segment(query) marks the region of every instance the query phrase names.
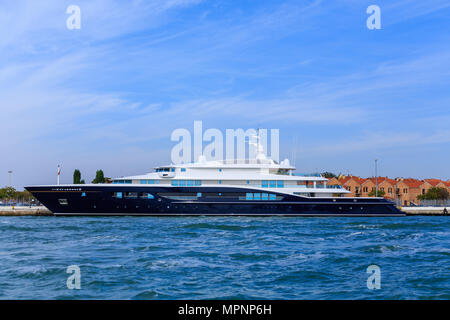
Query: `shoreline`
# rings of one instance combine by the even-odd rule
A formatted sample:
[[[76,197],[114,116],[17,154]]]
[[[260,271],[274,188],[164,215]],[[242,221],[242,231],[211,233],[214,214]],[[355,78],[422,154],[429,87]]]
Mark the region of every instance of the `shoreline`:
[[[54,214],[44,206],[34,207],[29,207],[23,206],[17,207],[5,206],[0,208],[0,216],[54,216]],[[444,211],[445,207],[401,207],[400,209],[405,212],[407,216],[445,216]],[[450,207],[447,207],[447,215],[450,216]]]

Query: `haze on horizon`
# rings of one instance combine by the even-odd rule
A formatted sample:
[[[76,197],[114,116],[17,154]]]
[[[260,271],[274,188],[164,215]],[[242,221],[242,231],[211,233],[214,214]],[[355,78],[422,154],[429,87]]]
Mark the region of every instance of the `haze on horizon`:
[[[450,179],[450,2],[443,0],[356,1],[352,0],[242,1],[173,0],[169,1],[69,0],[24,1],[3,0],[0,5],[0,133],[2,137],[0,164],[0,187],[8,184],[8,171],[13,170],[12,185],[20,190],[26,185],[56,183],[56,166],[62,164],[61,183],[71,183],[74,168],[80,169],[85,182],[91,181],[97,169],[102,169],[108,178],[149,172],[154,166],[170,163],[170,150],[176,144],[170,140],[170,133],[177,128],[193,129],[194,120],[202,120],[204,129],[275,128],[280,130],[280,160],[296,153],[297,172],[329,171],[366,177],[374,175],[374,159],[379,158],[379,174],[383,176]],[[381,8],[381,30],[368,30],[366,8],[374,3]],[[66,26],[68,5],[78,5],[81,10],[81,30],[69,30]]]

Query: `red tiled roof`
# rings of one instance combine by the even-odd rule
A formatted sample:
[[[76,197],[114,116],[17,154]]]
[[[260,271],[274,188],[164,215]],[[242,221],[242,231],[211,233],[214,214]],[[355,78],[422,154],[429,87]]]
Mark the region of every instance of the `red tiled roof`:
[[[423,182],[418,180],[412,179],[408,179],[403,181],[408,187],[413,188],[419,188],[423,183]]]
[[[443,184],[443,181],[439,179],[425,179],[425,181],[429,183],[434,187],[440,183],[442,182]]]
[[[342,178],[338,179],[340,183],[341,182],[343,184],[350,180],[352,178],[348,176],[344,176],[346,177],[340,177]]]
[[[363,178],[356,176],[346,176],[344,177],[336,178],[338,182],[342,185],[346,184],[346,183],[352,179],[356,182],[362,185],[363,184],[368,181],[372,181],[374,185],[378,180],[378,184],[385,182],[389,183],[393,186],[401,182],[405,183],[408,187],[413,188],[417,188],[426,182],[430,184],[435,187],[440,183],[442,183],[449,187],[450,187],[450,181],[443,181],[439,179],[429,179],[421,180],[413,178],[401,178],[391,179],[387,177],[382,177],[374,178],[376,177]]]
[[[397,181],[393,179],[387,178],[386,181],[392,185],[394,185],[398,182]]]

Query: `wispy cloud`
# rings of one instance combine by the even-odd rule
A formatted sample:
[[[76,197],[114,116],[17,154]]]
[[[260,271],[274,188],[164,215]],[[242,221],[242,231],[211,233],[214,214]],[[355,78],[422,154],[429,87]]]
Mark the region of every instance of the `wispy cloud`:
[[[419,17],[448,12],[448,2],[436,0],[424,4],[414,1],[382,2],[383,31],[365,34],[365,4],[358,1],[329,2],[314,0],[297,1],[237,3],[190,0],[157,1],[80,0],[82,28],[76,31],[66,29],[66,8],[72,1],[47,0],[43,3],[6,0],[0,4],[0,110],[3,121],[0,134],[8,137],[1,147],[11,151],[0,159],[0,168],[14,167],[20,185],[29,183],[30,176],[37,180],[46,178],[57,162],[64,162],[65,168],[79,164],[90,170],[101,163],[113,175],[127,174],[125,166],[129,161],[135,173],[161,161],[168,161],[170,132],[177,127],[191,128],[193,120],[203,120],[206,126],[224,128],[267,126],[281,129],[282,139],[296,135],[305,137],[306,155],[320,162],[326,155],[364,152],[370,148],[383,149],[448,144],[448,132],[441,120],[449,117],[450,48],[442,35],[415,34],[425,25],[410,23],[414,39],[392,37],[405,21],[417,22]],[[437,30],[449,30],[449,25],[440,19],[433,27]],[[7,178],[0,175],[0,184]],[[350,165],[359,166],[357,160]]]

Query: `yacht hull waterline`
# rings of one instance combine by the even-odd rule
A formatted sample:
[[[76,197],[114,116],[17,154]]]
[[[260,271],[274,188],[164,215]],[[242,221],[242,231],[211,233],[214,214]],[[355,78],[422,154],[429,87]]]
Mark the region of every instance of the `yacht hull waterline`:
[[[56,215],[68,216],[73,215],[101,216],[106,215],[129,216],[226,216],[230,215],[245,216],[405,216],[403,212],[396,207],[394,203],[383,198],[335,197],[306,197],[278,192],[272,190],[268,191],[261,188],[200,186],[193,187],[154,186],[99,184],[94,185],[64,185],[26,187],[40,202]]]

